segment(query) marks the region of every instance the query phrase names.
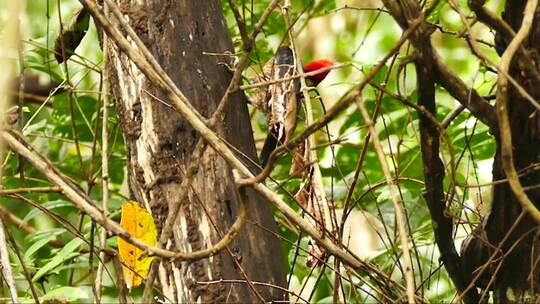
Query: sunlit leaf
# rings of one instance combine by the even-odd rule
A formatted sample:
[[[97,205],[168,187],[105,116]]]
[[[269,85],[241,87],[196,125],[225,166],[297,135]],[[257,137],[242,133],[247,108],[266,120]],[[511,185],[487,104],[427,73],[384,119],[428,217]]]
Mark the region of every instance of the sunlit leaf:
[[[156,242],[157,232],[152,216],[147,210],[143,208],[135,201],[128,201],[122,206],[121,225],[126,231],[149,245],[155,245]],[[124,275],[127,286],[130,289],[139,286],[147,275],[149,267],[153,257],[144,257],[144,251],[118,237],[118,247],[120,256],[124,264],[123,267]]]
[[[80,254],[77,251],[79,247],[85,242],[79,238],[75,238],[68,243],[62,248],[58,252],[51,261],[50,261],[38,270],[38,272],[32,277],[32,282],[36,282],[45,275],[54,270],[58,266],[63,263],[76,256]]]
[[[91,302],[91,292],[89,288],[79,287],[63,286],[65,287],[60,287],[47,292],[40,300],[43,303],[59,303],[82,302]]]

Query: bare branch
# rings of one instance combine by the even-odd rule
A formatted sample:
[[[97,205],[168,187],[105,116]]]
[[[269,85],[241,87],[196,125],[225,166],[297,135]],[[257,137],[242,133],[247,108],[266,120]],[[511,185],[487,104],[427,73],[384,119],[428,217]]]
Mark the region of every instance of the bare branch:
[[[154,85],[165,92],[176,109],[207,142],[233,167],[241,174],[249,178],[253,177],[251,171],[240,161],[223,140],[216,135],[200,118],[200,114],[190,106],[188,99],[183,95],[177,87],[172,88],[162,80],[165,73],[161,68],[149,64],[145,57],[136,50],[130,44],[109,21],[101,12],[94,1],[80,0],[81,2],[102,25],[107,34],[125,54],[129,56],[132,60]],[[342,249],[328,238],[325,238],[276,195],[265,186],[258,184],[253,187],[273,203],[295,223],[306,231],[312,237],[322,244],[327,251],[339,257],[347,264],[355,268],[365,267],[366,263]],[[209,249],[188,254],[176,253],[154,247],[150,247],[128,234],[115,223],[110,225],[106,223],[108,228],[111,232],[119,235],[127,241],[154,254],[164,257],[183,259],[194,259],[201,258],[205,254],[215,254]],[[333,107],[334,111],[325,117],[328,121],[320,120],[311,125],[311,132],[315,130],[314,125],[321,127],[335,116],[349,104],[355,100],[356,94],[350,99],[339,103]],[[378,70],[384,65],[384,61],[378,65]],[[377,72],[372,71],[370,80]],[[100,218],[99,224],[106,224]],[[223,248],[225,244],[219,243],[213,249],[219,244]],[[144,52],[149,52],[144,46]],[[399,40],[402,44],[405,39]]]
[[[447,66],[433,48],[430,41],[426,37],[424,33],[431,33],[430,27],[427,23],[423,22],[418,31],[411,35],[411,41],[416,48],[426,56],[426,60],[435,66],[435,71],[438,83],[442,85],[451,95],[468,109],[472,114],[489,127],[491,131],[496,131],[497,123],[494,107],[487,102],[477,91],[469,87],[456,75]],[[410,29],[412,22],[407,20],[412,20],[416,18],[424,18],[418,3],[411,1],[404,1],[400,4],[394,1],[387,0],[383,0],[383,2],[393,16],[404,30]]]
[[[404,274],[407,285],[407,291],[408,303],[415,303],[415,291],[414,276],[409,249],[407,234],[405,226],[405,220],[402,207],[394,186],[394,180],[391,175],[379,138],[372,121],[365,107],[363,98],[360,96],[357,102],[357,104],[364,120],[369,129],[374,146],[389,190],[394,209],[394,213],[396,217],[396,221],[399,233],[400,240],[403,252],[403,258],[405,267]]]
[[[475,13],[478,19],[485,24],[496,31],[500,36],[501,44],[512,40],[515,36],[515,32],[509,24],[484,7],[485,0],[468,0],[469,6]],[[523,45],[520,45],[516,53],[519,64],[528,77],[534,78],[536,83],[540,83],[540,75],[536,61],[533,59]],[[495,39],[497,42],[497,35]],[[514,85],[517,85],[513,82]]]
[[[454,245],[453,224],[452,218],[446,215],[446,206],[443,181],[445,176],[445,169],[439,155],[440,136],[438,128],[445,131],[437,121],[433,122],[423,114],[420,118],[421,149],[423,162],[425,185],[425,190],[423,194],[431,216],[435,240],[445,267],[459,294],[463,296],[465,303],[476,303],[480,300],[475,288],[464,292],[472,279],[472,274],[463,269],[461,260]],[[422,53],[418,51],[415,65],[417,74],[418,104],[433,117],[436,117],[435,84],[434,70]],[[456,183],[454,171],[455,167],[453,150],[451,156],[452,184]]]
[[[109,133],[108,129],[109,125],[109,97],[107,93],[108,89],[108,74],[105,70],[101,75],[102,90],[99,94],[103,101],[102,108],[103,108],[102,119],[102,141],[101,145],[102,167],[102,172],[101,176],[102,182],[102,200],[103,218],[106,219],[108,215],[109,189],[109,164],[108,160],[109,152]],[[101,290],[103,271],[105,266],[103,263],[99,263],[94,284],[95,302],[99,304],[101,299]],[[103,65],[107,67],[108,59],[107,52],[109,40],[104,34],[103,37],[103,55],[104,61]],[[100,235],[100,246],[104,249],[107,245],[107,231],[103,228]],[[100,259],[102,262],[105,258],[105,252],[100,252]],[[104,5],[106,12],[108,9],[108,4]]]
[[[25,188],[5,189],[1,189],[0,192],[0,196],[3,195],[19,194],[24,193],[42,193],[57,192],[61,192],[61,189],[57,187],[35,187],[31,188]]]
[[[16,153],[24,157],[53,183],[62,189],[62,191],[75,205],[79,209],[90,216],[93,220],[100,224],[111,233],[120,237],[137,247],[145,251],[150,256],[159,256],[165,258],[184,260],[195,260],[205,258],[215,254],[228,245],[241,226],[243,219],[239,216],[226,235],[218,242],[213,247],[188,253],[181,253],[167,250],[149,245],[125,231],[119,224],[103,216],[103,210],[95,205],[91,199],[83,192],[75,188],[74,185],[68,182],[66,177],[62,175],[51,165],[49,160],[43,158],[31,150],[36,150],[27,142],[23,142],[21,137],[17,138],[5,130],[1,130],[0,134],[5,144]]]
[[[282,155],[304,142],[306,138],[326,125],[351,104],[354,103],[365,87],[377,74],[385,65],[387,61],[397,53],[403,44],[416,29],[421,23],[422,19],[416,19],[411,22],[410,28],[403,32],[400,38],[393,48],[389,51],[365,77],[360,83],[353,88],[333,106],[327,111],[326,115],[322,116],[306,127],[302,133],[286,144],[278,147],[271,154],[269,158],[268,163],[260,174],[252,179],[247,179],[241,182],[247,184],[261,182],[268,176],[275,161]]]
[[[3,220],[0,217],[0,263],[2,267],[2,274],[3,278],[7,284],[10,292],[11,301],[14,303],[19,303],[17,291],[9,258],[9,254],[7,248],[6,236],[6,232],[4,228]]]

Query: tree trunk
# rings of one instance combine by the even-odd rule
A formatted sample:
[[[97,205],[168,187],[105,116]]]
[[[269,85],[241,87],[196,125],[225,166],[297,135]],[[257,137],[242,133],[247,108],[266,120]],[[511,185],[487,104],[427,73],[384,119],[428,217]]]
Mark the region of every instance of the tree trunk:
[[[540,290],[540,268],[538,264],[540,255],[540,241],[538,237],[538,223],[525,212],[522,217],[521,205],[514,195],[508,183],[500,183],[493,186],[493,199],[490,213],[482,228],[475,230],[474,239],[465,247],[464,258],[477,275],[486,263],[490,266],[480,276],[475,286],[494,291],[494,300],[501,303],[531,301],[538,301]],[[520,181],[524,187],[540,184],[540,172],[531,167],[540,160],[540,118],[535,108],[517,90],[513,85],[509,84],[509,97],[508,110],[512,133],[514,164],[521,177]],[[540,97],[540,85],[527,72],[527,68],[514,59],[510,69],[510,75],[537,101]],[[524,45],[532,61],[526,63],[537,71],[540,60],[540,29],[538,25],[540,9],[537,8],[531,32]],[[506,1],[504,18],[517,33],[523,19],[523,12],[527,0]],[[497,149],[493,166],[493,181],[499,181],[506,178],[502,164],[501,140],[497,137]],[[540,189],[536,187],[526,192],[536,207],[540,207]],[[508,43],[498,36],[499,49],[503,50]],[[494,250],[498,246],[502,247],[500,251]],[[486,237],[490,245],[485,242]]]
[[[172,203],[173,204],[199,135],[170,107],[149,95],[164,96],[152,87],[135,65],[112,46],[108,51],[111,83],[128,151],[128,174],[131,196],[140,203],[149,205],[160,230]],[[221,63],[231,64],[229,56],[212,56],[204,53],[233,52],[232,43],[219,1],[161,0],[141,1],[119,0],[120,8],[142,40],[175,83],[203,116],[210,117],[222,97],[232,75]],[[158,276],[165,299],[174,302],[253,302],[257,299],[246,283],[197,284],[197,282],[225,279],[245,279],[236,263],[240,264],[249,280],[281,286],[286,286],[283,256],[277,239],[271,232],[277,231],[269,204],[257,194],[247,191],[247,221],[236,238],[228,247],[231,251],[223,250],[213,257],[193,262],[163,262],[159,268]],[[168,248],[186,252],[210,247],[220,239],[214,225],[222,236],[236,219],[240,202],[230,168],[214,150],[207,148],[200,162],[199,171],[193,179],[187,201],[183,202]],[[240,151],[252,159],[257,158],[244,94],[239,93],[233,95],[224,119],[217,127],[218,133]],[[284,294],[277,289],[257,286],[266,301],[283,300]]]

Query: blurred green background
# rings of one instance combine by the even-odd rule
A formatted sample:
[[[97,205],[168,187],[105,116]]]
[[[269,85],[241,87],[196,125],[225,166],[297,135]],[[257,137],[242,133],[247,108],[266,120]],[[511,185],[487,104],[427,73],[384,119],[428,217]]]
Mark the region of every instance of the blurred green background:
[[[76,181],[98,203],[102,200],[101,177],[101,94],[103,60],[94,23],[66,67],[56,62],[51,50],[58,35],[60,18],[66,25],[81,5],[75,0],[61,0],[61,18],[56,1],[29,1],[19,19],[22,62],[21,68],[18,50],[0,47],[16,74],[38,74],[42,83],[51,81],[70,85],[74,98],[74,109],[69,109],[66,92],[50,97],[51,104],[25,103],[22,133],[61,170]],[[365,147],[367,151],[349,206],[353,206],[345,228],[344,242],[358,255],[377,264],[380,269],[399,282],[404,282],[398,261],[401,257],[389,191],[372,145],[362,146],[368,131],[357,107],[354,103],[325,129],[315,134],[326,193],[339,216],[355,175],[359,154]],[[292,8],[297,44],[303,63],[319,57],[350,65],[333,71],[318,87],[321,99],[312,99],[315,117],[319,117],[357,83],[392,49],[400,36],[401,30],[379,1],[357,1],[294,0]],[[362,93],[371,114],[380,98],[381,113],[375,126],[397,183],[407,217],[413,257],[413,264],[418,294],[433,302],[455,300],[455,290],[440,262],[432,231],[430,216],[423,198],[423,172],[419,143],[418,114],[390,95],[382,93],[372,85]],[[80,249],[88,245],[74,236],[67,223],[60,224],[41,210],[19,199],[2,196],[0,207],[36,231],[31,234],[14,224],[7,225],[37,285],[42,301],[92,301],[92,278],[98,261],[94,255],[91,268],[89,254]],[[450,124],[447,131],[455,152],[457,188],[448,209],[458,222],[455,239],[458,250],[463,238],[485,214],[490,200],[490,187],[462,187],[491,181],[491,165],[495,147],[486,127],[465,111]],[[431,40],[445,62],[464,82],[484,95],[493,94],[496,76],[473,55],[460,33],[465,27],[459,16],[445,1],[441,2],[428,18],[437,28]],[[305,266],[308,239],[290,227],[281,215],[276,213],[289,275],[290,290],[303,299],[316,303],[332,303],[336,269],[325,267],[312,270]],[[113,106],[109,117],[110,147],[109,165],[111,195],[109,207],[113,219],[119,220],[119,209],[128,194],[125,168],[126,152]],[[416,103],[416,83],[414,66],[405,64],[414,51],[407,42],[395,58],[389,61],[373,81],[377,85],[384,85],[387,91]],[[87,217],[82,220],[79,212],[61,193],[31,193],[24,196],[58,215],[88,239],[98,234]],[[259,36],[250,66],[245,72],[246,79],[256,73],[272,55],[287,33],[283,15],[275,11]],[[340,267],[339,272],[349,280],[342,282],[343,292],[338,293],[341,302],[381,302],[373,288],[369,276]],[[43,176],[29,165],[24,166],[25,184],[21,184],[18,157],[4,151],[2,182],[3,189],[50,186]],[[275,189],[280,182],[291,194],[298,190],[301,178],[289,176],[291,155],[281,158],[272,175],[275,181],[269,185]],[[493,47],[494,34],[479,22],[471,25],[482,52],[495,63],[499,59]],[[247,27],[251,29],[270,1],[240,1]],[[437,88],[438,120],[442,120],[459,105],[445,90]],[[109,261],[104,279],[104,302],[117,302],[117,289],[114,285],[114,269]],[[259,150],[266,136],[266,119],[251,106],[254,133]],[[24,301],[33,301],[20,263],[13,263],[20,296]],[[241,51],[241,39],[227,1],[221,1],[236,50]],[[0,4],[0,36],[8,22],[13,22],[12,13]],[[447,142],[441,144],[441,154],[448,173],[450,157]],[[503,1],[487,1],[487,7],[499,15]],[[49,241],[54,239],[70,245],[59,248],[50,247]],[[466,14],[471,14],[464,0],[457,3]],[[294,208],[299,209],[282,190],[277,190]],[[143,291],[134,289],[131,296],[136,300]],[[19,261],[11,245],[12,261]],[[110,238],[109,245],[116,248],[116,239]],[[448,176],[445,191],[452,191]],[[2,297],[7,299],[8,293],[4,285]],[[330,257],[328,266],[335,265]]]

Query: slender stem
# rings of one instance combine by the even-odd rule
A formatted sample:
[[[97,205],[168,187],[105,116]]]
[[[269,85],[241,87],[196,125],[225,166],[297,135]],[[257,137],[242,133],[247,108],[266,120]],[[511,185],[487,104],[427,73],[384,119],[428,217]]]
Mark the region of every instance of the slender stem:
[[[0,262],[2,266],[2,272],[3,278],[6,282],[8,286],[10,292],[11,300],[14,304],[19,303],[17,291],[15,283],[13,276],[13,272],[9,258],[9,254],[7,248],[6,236],[6,232],[4,226],[3,220],[0,216]]]
[[[108,88],[108,73],[106,69],[102,72],[102,89],[101,93],[103,113],[102,116],[102,141],[101,145],[102,167],[102,201],[103,217],[105,221],[108,215],[109,189],[109,168],[108,164],[109,149],[108,145],[109,139],[109,134],[108,130],[109,124],[109,95],[107,94]],[[103,263],[99,263],[97,271],[95,285],[96,299],[96,303],[100,303],[101,299],[101,289],[103,272],[105,265]],[[108,37],[103,34],[103,44],[102,48],[103,52],[103,66],[106,67],[108,60],[107,54],[108,46]],[[107,229],[102,229],[100,236],[100,244],[101,248],[106,248],[107,233]],[[100,259],[102,262],[105,258],[106,254],[103,250],[100,254]],[[108,6],[105,2],[104,7],[106,13],[108,9]]]
[[[402,207],[395,188],[394,181],[391,175],[379,138],[372,121],[367,111],[363,98],[361,96],[357,103],[365,122],[369,129],[375,149],[389,189],[393,206],[401,244],[403,252],[403,258],[405,267],[404,274],[406,282],[407,290],[408,303],[415,303],[415,288],[413,271],[408,244],[407,233],[405,226],[406,225]]]

